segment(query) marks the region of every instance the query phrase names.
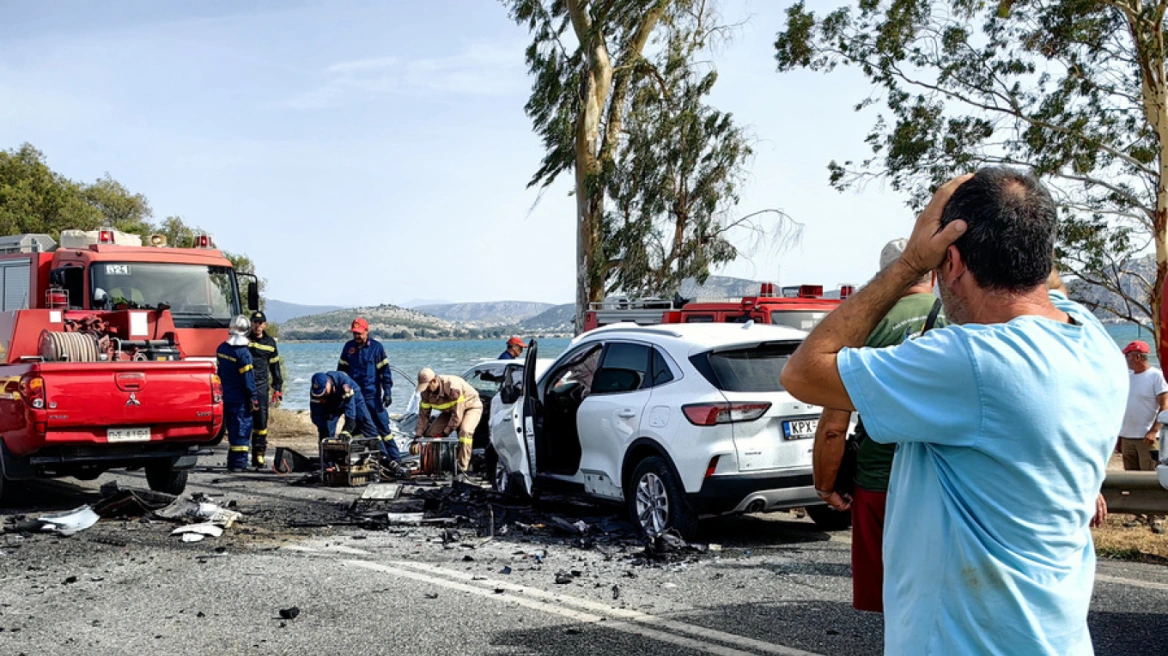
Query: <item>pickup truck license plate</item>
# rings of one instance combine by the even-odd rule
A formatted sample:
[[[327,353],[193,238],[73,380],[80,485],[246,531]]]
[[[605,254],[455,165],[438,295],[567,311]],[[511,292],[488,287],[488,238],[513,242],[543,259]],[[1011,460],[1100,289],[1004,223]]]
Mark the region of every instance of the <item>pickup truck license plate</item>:
[[[813,438],[816,432],[818,424],[818,419],[810,419],[806,420],[783,421],[782,426],[785,440],[796,440]]]
[[[107,441],[111,443],[118,442],[142,442],[151,440],[151,432],[149,427],[137,427],[133,428],[111,428],[107,429]]]

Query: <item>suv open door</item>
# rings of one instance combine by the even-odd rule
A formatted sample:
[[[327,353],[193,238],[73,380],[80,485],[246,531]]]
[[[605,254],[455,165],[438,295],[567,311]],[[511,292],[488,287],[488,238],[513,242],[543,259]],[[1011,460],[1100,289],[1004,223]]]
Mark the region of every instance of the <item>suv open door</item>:
[[[498,457],[497,470],[494,474],[494,486],[498,491],[519,493],[519,485],[530,496],[535,468],[535,436],[538,424],[536,420],[538,403],[536,384],[537,343],[532,339],[522,367],[515,365],[507,366],[504,375],[504,382],[496,399],[492,404],[491,433],[491,443]]]

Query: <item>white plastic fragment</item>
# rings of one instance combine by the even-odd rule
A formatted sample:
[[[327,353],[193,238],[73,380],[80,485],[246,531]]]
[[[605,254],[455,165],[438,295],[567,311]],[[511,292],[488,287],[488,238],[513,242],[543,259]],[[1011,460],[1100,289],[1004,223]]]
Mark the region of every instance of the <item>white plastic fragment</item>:
[[[45,532],[54,532],[66,537],[86,529],[98,523],[99,517],[90,506],[86,505],[67,512],[45,515],[38,518],[43,524],[41,530]]]

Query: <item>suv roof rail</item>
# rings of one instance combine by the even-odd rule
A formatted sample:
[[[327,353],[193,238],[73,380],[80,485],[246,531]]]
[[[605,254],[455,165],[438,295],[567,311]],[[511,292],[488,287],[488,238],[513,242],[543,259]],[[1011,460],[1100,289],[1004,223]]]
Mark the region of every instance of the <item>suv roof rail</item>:
[[[672,337],[681,338],[682,336],[679,332],[662,327],[659,325],[645,326],[630,322],[620,322],[596,328],[583,334],[593,334],[599,332],[606,332],[633,331],[644,334],[646,333]]]

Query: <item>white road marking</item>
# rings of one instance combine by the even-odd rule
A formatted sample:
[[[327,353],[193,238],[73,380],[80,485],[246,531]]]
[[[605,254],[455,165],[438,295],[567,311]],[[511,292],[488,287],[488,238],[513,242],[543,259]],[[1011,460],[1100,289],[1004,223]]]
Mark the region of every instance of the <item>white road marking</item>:
[[[421,582],[488,598],[510,602],[526,608],[560,616],[579,622],[596,624],[601,627],[644,637],[705,653],[715,654],[719,656],[754,656],[752,653],[718,645],[669,634],[639,625],[618,621],[607,621],[604,617],[522,597],[506,593],[498,594],[491,590],[472,585],[468,585],[397,567],[357,560],[347,560],[344,564],[376,571]]]
[[[1138,580],[1112,576],[1100,574],[1096,574],[1096,581],[1100,582],[1131,586],[1160,591],[1168,591],[1168,584],[1156,582]]]
[[[476,579],[473,575],[437,566],[414,562],[407,562],[400,565],[434,575],[463,580],[493,588],[500,588],[518,591],[528,596],[546,600],[551,603],[559,603],[641,624],[656,626],[671,631],[689,634],[704,639],[711,639],[778,656],[820,656],[813,653],[762,641],[705,627],[698,626],[636,611],[562,594],[554,594],[541,589],[493,579]]]

